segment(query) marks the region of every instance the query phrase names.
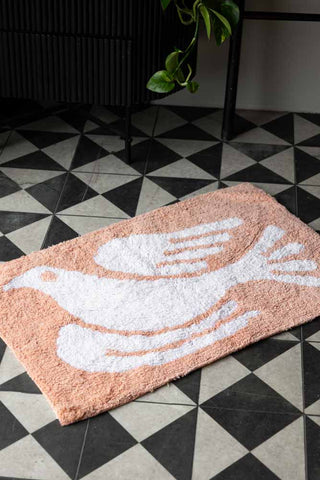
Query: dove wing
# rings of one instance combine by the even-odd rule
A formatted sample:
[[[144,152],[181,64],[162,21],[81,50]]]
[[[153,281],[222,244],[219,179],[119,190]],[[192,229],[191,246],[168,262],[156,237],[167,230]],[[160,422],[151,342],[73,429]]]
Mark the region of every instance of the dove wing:
[[[229,231],[241,225],[243,220],[236,218],[228,218],[220,221],[200,224],[190,228],[168,233],[146,234],[134,234],[127,237],[113,239],[100,247],[94,259],[97,264],[108,270],[147,276],[169,276],[200,271],[207,268],[206,257],[216,254],[223,250],[223,243],[229,241],[231,237]]]

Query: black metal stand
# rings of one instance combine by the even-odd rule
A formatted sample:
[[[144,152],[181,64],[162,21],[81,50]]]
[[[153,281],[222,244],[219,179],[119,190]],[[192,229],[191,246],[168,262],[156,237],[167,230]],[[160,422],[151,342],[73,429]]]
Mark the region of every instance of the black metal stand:
[[[223,140],[229,140],[233,138],[236,132],[234,127],[238,80],[240,60],[243,23],[243,19],[262,20],[298,21],[305,21],[320,22],[320,14],[297,13],[281,12],[273,12],[245,11],[245,0],[238,0],[238,4],[240,9],[240,19],[237,27],[230,41],[228,66],[227,75],[225,97],[222,130],[222,134],[221,135]]]
[[[222,132],[222,140],[230,140],[234,134],[234,122],[237,92],[239,68],[240,62],[243,23],[245,0],[239,0],[238,3],[240,11],[240,15],[239,22],[235,31],[230,40],[229,55],[227,78],[226,87],[223,119]]]

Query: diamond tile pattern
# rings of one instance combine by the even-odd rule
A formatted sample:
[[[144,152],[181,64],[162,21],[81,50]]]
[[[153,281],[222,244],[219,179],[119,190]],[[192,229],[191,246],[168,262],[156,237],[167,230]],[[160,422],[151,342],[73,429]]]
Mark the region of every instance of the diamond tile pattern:
[[[7,102],[2,103],[0,134],[0,263],[168,204],[249,180],[264,189],[314,229],[320,232],[320,114],[239,111],[236,117],[237,136],[227,144],[220,141],[222,111],[217,109],[153,106],[139,109],[133,115],[133,164],[126,166],[123,142],[115,132],[122,124],[120,111],[103,107],[77,106],[70,110],[62,105],[47,109],[35,102]],[[258,343],[176,381],[123,407],[68,427],[60,427],[46,401],[9,349],[0,340],[0,478],[76,480],[128,479],[159,480],[318,480],[320,476],[320,318],[311,323]]]

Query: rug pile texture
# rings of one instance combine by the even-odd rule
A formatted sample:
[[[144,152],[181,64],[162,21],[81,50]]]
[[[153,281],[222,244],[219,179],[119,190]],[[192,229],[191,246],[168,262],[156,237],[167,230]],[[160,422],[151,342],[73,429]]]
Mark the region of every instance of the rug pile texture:
[[[69,424],[126,403],[175,379],[259,340],[311,320],[320,314],[320,236],[263,191],[249,184],[242,184],[171,205],[4,264],[0,268],[0,335],[13,351],[52,405],[62,425]]]

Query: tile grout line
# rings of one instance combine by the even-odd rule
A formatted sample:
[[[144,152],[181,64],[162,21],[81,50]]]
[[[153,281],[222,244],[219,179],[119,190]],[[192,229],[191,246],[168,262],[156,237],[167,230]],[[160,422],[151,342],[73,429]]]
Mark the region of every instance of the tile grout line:
[[[78,478],[80,468],[82,460],[84,450],[86,442],[87,435],[89,427],[90,419],[87,420],[86,430],[85,430],[82,444],[79,456],[79,459],[75,475],[73,480],[77,480]]]

